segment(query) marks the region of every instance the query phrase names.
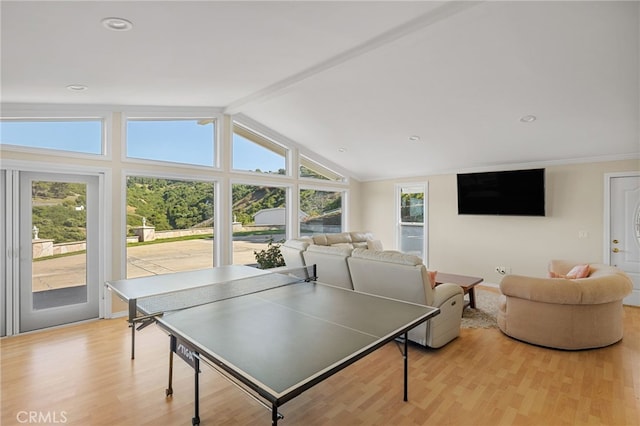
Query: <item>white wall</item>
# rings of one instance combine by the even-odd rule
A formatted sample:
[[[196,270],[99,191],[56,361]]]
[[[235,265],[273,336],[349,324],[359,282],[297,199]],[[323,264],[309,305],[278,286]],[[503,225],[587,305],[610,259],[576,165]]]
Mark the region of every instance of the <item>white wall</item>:
[[[498,283],[502,276],[495,272],[495,266],[508,266],[514,274],[545,276],[549,259],[559,258],[589,262],[602,262],[603,245],[604,173],[627,171],[639,171],[640,161],[619,161],[546,167],[546,201],[547,215],[543,217],[472,216],[457,214],[456,174],[419,177],[412,180],[365,182],[361,184],[360,201],[363,214],[362,224],[364,228],[371,230],[380,238],[386,248],[395,248],[395,184],[403,182],[428,182],[428,205],[429,219],[428,234],[429,254],[425,262],[430,269],[484,277],[486,282]],[[579,238],[579,231],[587,231],[587,238]]]

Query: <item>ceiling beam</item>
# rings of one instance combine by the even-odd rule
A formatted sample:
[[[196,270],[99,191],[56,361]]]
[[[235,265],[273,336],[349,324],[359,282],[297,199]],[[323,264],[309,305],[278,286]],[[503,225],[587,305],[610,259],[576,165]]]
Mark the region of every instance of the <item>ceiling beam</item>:
[[[444,4],[433,9],[407,22],[397,26],[322,62],[290,76],[233,102],[224,108],[224,113],[232,115],[242,112],[244,108],[253,103],[258,103],[280,95],[296,84],[339,65],[408,35],[453,16],[479,4],[485,1],[449,1]]]

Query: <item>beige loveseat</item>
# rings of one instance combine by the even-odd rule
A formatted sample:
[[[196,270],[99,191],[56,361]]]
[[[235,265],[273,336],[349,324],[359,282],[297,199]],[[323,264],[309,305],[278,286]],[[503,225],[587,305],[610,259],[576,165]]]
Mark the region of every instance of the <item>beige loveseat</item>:
[[[502,293],[497,320],[499,328],[507,335],[523,341],[542,346],[570,350],[594,348],[610,345],[623,339],[623,317],[622,299],[632,291],[632,283],[628,276],[615,267],[601,264],[591,264],[589,277],[576,279],[556,278],[539,278],[514,275],[505,276],[499,285]],[[551,261],[549,271],[565,276],[576,262],[558,261]]]

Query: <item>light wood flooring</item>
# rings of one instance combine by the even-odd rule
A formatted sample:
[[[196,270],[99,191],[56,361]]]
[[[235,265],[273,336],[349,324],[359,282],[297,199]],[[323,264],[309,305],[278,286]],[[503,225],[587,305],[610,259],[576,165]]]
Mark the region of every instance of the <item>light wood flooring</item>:
[[[281,425],[640,425],[640,308],[625,307],[625,336],[622,342],[603,349],[571,352],[541,348],[509,339],[497,329],[463,329],[459,338],[437,351],[411,346],[409,354],[409,402],[402,402],[402,357],[395,344],[389,344],[282,406],[280,410],[285,416]],[[30,412],[37,424],[99,425],[190,425],[193,412],[193,374],[183,361],[175,360],[174,397],[165,398],[168,358],[168,338],[158,327],[152,326],[137,334],[136,360],[129,360],[130,332],[124,319],[104,320],[2,339],[1,424],[7,426],[25,424]],[[211,368],[203,366],[201,377],[201,425],[270,425],[270,413],[222,378]]]

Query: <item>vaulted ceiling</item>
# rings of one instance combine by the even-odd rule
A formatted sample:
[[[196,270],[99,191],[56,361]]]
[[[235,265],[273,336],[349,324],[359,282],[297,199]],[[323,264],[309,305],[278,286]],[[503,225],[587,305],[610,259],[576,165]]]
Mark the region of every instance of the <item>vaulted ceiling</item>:
[[[270,128],[346,170],[359,180],[392,178],[477,169],[577,161],[637,158],[640,150],[640,3],[633,1],[489,1],[485,2],[383,1],[256,1],[1,1],[1,94],[3,103],[29,103],[221,107],[228,114],[242,114]],[[134,25],[129,31],[109,31],[101,22],[106,17],[124,18]],[[89,89],[75,93],[65,88],[72,84],[85,84]],[[522,122],[522,116],[535,115],[536,121]]]

